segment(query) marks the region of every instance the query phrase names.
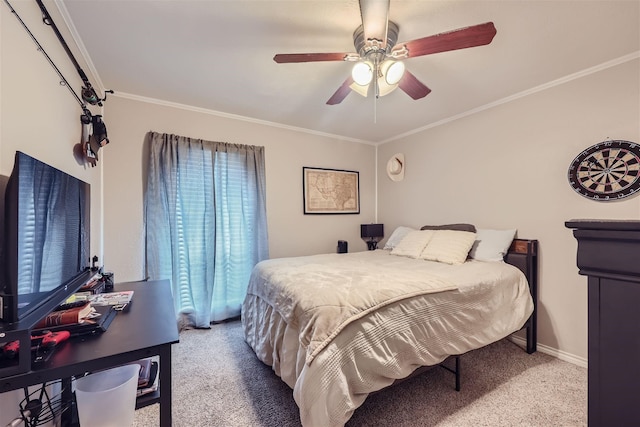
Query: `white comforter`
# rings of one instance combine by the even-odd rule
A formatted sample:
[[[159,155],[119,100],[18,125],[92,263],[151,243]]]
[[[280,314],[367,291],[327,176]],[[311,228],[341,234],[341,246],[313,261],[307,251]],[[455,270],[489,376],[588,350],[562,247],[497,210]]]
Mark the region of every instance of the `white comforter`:
[[[366,252],[347,255],[339,254],[327,254],[303,257],[274,259],[261,262],[255,267],[248,286],[247,294],[259,297],[275,309],[286,323],[298,325],[300,344],[307,352],[306,362],[311,363],[314,357],[348,324],[385,305],[414,296],[456,289],[456,285],[429,272],[428,263],[419,263],[411,268],[404,268],[404,257],[387,258],[385,263],[372,263]]]
[[[394,256],[383,250],[348,254],[333,254],[263,261],[254,269],[242,311],[242,319],[246,340],[261,361],[269,365],[293,389],[303,426],[343,426],[368,394],[407,376],[419,366],[438,364],[450,355],[461,354],[498,340],[521,328],[531,313],[533,306],[525,277],[517,268],[501,262],[493,263],[470,261],[458,266]]]

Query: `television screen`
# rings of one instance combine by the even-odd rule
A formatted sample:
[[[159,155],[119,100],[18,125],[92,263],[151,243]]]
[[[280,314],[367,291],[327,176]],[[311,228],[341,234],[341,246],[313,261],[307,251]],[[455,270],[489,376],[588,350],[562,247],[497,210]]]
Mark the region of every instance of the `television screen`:
[[[47,301],[57,297],[61,301],[83,284],[83,279],[89,270],[90,260],[90,185],[66,173],[21,152],[17,152],[13,170],[7,184],[5,196],[5,238],[4,247],[6,272],[3,276],[3,287],[2,320],[11,322],[21,319]]]

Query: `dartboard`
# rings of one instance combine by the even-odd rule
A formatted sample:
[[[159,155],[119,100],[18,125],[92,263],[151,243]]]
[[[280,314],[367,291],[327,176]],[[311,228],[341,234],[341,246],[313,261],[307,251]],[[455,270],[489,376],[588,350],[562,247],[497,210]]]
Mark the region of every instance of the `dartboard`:
[[[621,199],[632,195],[640,189],[640,145],[624,140],[607,140],[594,145],[583,151],[571,162],[568,173],[568,179],[571,186],[578,194],[590,199],[600,201],[609,201]]]

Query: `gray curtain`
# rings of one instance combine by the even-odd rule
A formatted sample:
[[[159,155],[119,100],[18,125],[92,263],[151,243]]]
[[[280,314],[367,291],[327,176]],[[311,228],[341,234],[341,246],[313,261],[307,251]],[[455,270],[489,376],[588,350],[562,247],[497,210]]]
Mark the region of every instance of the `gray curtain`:
[[[264,147],[215,142],[173,135],[149,132],[147,136],[149,147],[148,175],[145,196],[146,272],[149,279],[171,279],[176,314],[184,326],[208,327],[211,322],[238,316],[245,296],[250,273],[256,263],[268,257]]]

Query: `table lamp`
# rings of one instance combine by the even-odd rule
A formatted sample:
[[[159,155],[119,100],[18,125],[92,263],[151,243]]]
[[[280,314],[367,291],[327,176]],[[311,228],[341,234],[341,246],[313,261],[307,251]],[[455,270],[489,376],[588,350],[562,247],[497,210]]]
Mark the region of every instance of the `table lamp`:
[[[377,249],[377,244],[380,239],[384,236],[383,224],[361,224],[361,238],[366,239],[368,250],[373,250]]]

